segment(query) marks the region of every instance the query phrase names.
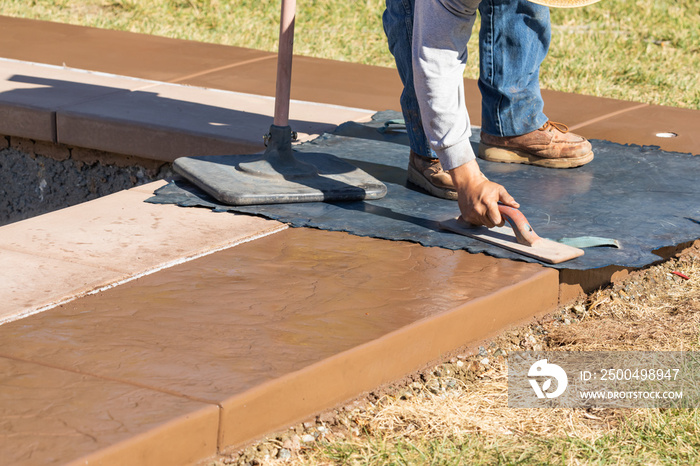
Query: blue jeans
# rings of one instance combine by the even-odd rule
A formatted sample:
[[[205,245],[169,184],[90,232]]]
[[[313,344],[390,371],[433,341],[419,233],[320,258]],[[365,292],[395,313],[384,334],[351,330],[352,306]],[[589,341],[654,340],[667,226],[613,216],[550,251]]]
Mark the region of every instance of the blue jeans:
[[[482,96],[482,131],[497,136],[513,136],[525,134],[541,127],[548,120],[543,111],[544,106],[539,87],[539,68],[548,51],[551,31],[548,8],[525,0],[482,0],[479,7],[481,18],[481,28],[479,38],[480,64],[480,77],[478,83]],[[386,0],[386,9],[383,15],[383,23],[390,51],[394,57],[404,87],[400,100],[403,115],[406,122],[411,149],[418,154],[434,156],[423,130],[420,112],[413,85],[412,56],[413,16],[414,0]]]

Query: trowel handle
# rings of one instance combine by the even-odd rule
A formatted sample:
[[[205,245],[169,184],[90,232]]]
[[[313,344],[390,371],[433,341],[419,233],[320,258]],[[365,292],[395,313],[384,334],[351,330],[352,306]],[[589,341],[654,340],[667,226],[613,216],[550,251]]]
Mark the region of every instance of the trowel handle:
[[[518,243],[529,246],[541,239],[533,230],[525,216],[517,209],[500,204],[498,206],[500,213],[512,228],[516,237]]]

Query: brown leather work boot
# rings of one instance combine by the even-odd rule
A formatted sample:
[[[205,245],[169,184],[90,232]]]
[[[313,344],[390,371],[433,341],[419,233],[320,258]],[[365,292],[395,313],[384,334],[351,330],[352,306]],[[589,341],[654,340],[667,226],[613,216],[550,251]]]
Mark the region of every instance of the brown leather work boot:
[[[439,160],[421,156],[411,150],[407,173],[409,182],[422,188],[437,197],[452,200],[457,200],[457,194],[450,174],[443,170]]]
[[[520,136],[502,137],[493,136],[482,132],[478,153],[480,158],[491,162],[519,163],[551,168],[569,168],[581,166],[593,160],[594,156],[590,142],[583,137],[570,132],[565,124],[548,121],[539,129]]]

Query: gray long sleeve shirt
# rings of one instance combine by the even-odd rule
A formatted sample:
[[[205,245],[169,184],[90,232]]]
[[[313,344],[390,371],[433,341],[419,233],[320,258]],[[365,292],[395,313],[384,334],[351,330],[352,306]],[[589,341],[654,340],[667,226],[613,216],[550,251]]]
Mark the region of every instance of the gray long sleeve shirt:
[[[463,75],[467,58],[467,44],[469,40],[480,0],[416,0],[414,16],[413,43],[413,60],[414,84],[425,132],[444,169],[451,170],[476,158],[470,143],[471,129],[465,101]]]

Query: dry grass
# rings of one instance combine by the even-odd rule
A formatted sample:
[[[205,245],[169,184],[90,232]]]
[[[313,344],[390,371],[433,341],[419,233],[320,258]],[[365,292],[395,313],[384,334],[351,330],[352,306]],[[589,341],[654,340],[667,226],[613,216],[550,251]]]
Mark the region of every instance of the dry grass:
[[[689,254],[682,258],[647,270],[642,273],[636,273],[622,284],[594,293],[589,297],[584,313],[585,319],[576,326],[560,326],[549,334],[550,346],[564,348],[569,351],[585,351],[604,350],[697,351],[700,347],[699,335],[700,321],[700,279],[700,262]],[[694,279],[686,280],[671,272],[678,271]]]
[[[391,397],[379,404],[380,408],[375,412],[359,414],[355,419],[365,425],[368,433],[380,433],[387,436],[419,439],[451,437],[457,438],[473,434],[479,434],[489,437],[533,435],[543,438],[564,435],[574,435],[583,439],[595,439],[601,433],[586,421],[591,418],[569,409],[523,410],[515,416],[512,408],[508,408],[507,371],[504,361],[498,361],[484,373],[480,374],[478,383],[466,384],[458,380],[451,388],[436,393],[424,387],[413,400],[397,400]],[[442,380],[449,382],[449,378]]]

